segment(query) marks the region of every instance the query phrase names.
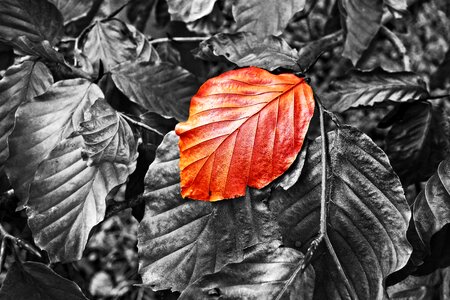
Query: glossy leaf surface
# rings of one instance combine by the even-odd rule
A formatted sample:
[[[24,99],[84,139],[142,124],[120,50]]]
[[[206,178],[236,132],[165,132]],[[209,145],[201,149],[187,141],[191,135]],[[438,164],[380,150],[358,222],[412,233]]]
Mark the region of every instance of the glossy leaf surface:
[[[45,0],[2,0],[0,3],[0,38],[9,41],[19,36],[26,35],[31,41],[40,41],[45,40],[49,41],[52,45],[56,43],[63,32],[63,18],[57,8],[51,3]]]
[[[103,98],[103,94],[98,86],[84,79],[72,79],[60,81],[54,84],[42,95],[35,97],[33,101],[20,106],[16,113],[16,125],[9,138],[10,156],[5,165],[7,173],[16,194],[21,200],[19,208],[27,202],[30,184],[39,165],[59,142],[77,130],[79,125],[84,120],[84,112],[99,98]]]
[[[140,261],[139,271],[142,277],[143,284],[157,290],[173,288],[172,290],[181,291],[205,274],[209,274],[219,271],[225,264],[242,261],[246,256],[249,247],[279,239],[278,227],[272,219],[267,206],[259,197],[252,197],[249,193],[246,197],[218,203],[213,203],[183,199],[180,194],[179,160],[178,139],[174,132],[169,132],[157,150],[156,159],[150,166],[145,179],[145,189],[146,209],[144,217],[140,225],[138,236],[138,245]]]
[[[42,62],[36,62],[26,61],[19,65],[14,65],[9,68],[0,82],[0,170],[5,162],[9,155],[8,143],[7,141],[8,137],[12,131],[15,123],[15,113],[20,104],[30,101],[36,96],[45,92],[48,87],[53,84],[53,79],[51,74],[47,67]]]
[[[191,22],[199,19],[211,13],[215,4],[216,0],[193,0],[189,1],[179,0],[167,0],[170,15],[171,13],[171,19],[175,21]]]
[[[251,67],[227,72],[205,82],[191,101],[189,121],[177,125],[176,132],[180,137],[180,148],[181,188],[183,197],[200,200],[213,201],[244,196],[247,186],[261,189],[285,172],[294,161],[302,146],[314,109],[313,91],[304,79],[291,74],[274,75],[264,70],[255,67]]]
[[[87,242],[90,230],[104,218],[107,195],[116,188],[125,183],[128,177],[135,169],[137,157],[137,145],[130,127],[104,100],[97,100],[93,106],[86,112],[86,121],[81,124],[81,135],[64,140],[55,147],[46,159],[40,164],[30,188],[30,197],[27,211],[29,222],[36,244],[47,251],[51,261],[69,261],[81,259],[84,248]],[[82,159],[87,157],[87,162]]]

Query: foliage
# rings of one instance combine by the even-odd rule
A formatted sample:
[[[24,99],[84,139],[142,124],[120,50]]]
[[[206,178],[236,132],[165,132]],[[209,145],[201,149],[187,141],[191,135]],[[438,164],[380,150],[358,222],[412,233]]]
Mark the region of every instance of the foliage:
[[[386,299],[432,299],[449,297],[450,172],[449,69],[450,9],[442,0],[193,0],[1,0],[0,11],[0,271],[0,299]]]

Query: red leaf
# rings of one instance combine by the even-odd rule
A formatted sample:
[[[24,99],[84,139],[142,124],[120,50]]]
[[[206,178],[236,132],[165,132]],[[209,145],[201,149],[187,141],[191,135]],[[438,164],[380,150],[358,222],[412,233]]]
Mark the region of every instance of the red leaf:
[[[274,75],[264,70],[254,67],[250,67],[227,72],[205,82],[191,100],[189,120],[176,126],[176,133],[180,136],[181,196],[199,200],[213,201],[244,196],[247,186],[261,189],[285,172],[294,161],[302,146],[314,109],[313,89],[303,79],[291,74]]]

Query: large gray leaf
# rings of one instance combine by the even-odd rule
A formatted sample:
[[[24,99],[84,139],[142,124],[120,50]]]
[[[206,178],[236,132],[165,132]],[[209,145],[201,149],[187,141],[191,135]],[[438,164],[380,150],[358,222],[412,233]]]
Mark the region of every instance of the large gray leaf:
[[[211,13],[215,4],[216,0],[193,0],[189,1],[179,0],[167,0],[170,15],[171,13],[171,19],[175,21],[191,22],[199,19]]]
[[[105,71],[110,71],[112,67],[126,61],[132,61],[142,57],[143,60],[148,60],[151,52],[155,55],[156,52],[148,42],[144,36],[133,27],[127,25],[121,21],[116,19],[111,19],[103,21],[97,21],[87,34],[82,43],[82,52],[89,60],[97,71],[101,60]]]
[[[86,16],[92,7],[94,2],[91,0],[50,0],[59,10],[62,14],[64,19],[64,23],[67,24],[71,22],[79,19]]]
[[[346,274],[360,299],[382,299],[384,291],[383,280],[388,275],[404,266],[412,252],[406,237],[410,213],[400,181],[390,165],[387,156],[367,136],[348,126],[338,129],[336,135],[331,134],[330,164],[329,189],[328,234],[338,257]],[[304,248],[318,232],[321,190],[321,152],[319,139],[310,144],[304,168],[298,182],[289,191],[275,190],[270,200],[270,208],[276,213],[286,245],[300,245]],[[316,274],[316,282],[315,299],[348,299],[348,294],[331,257],[327,252],[313,263]]]
[[[359,59],[377,33],[381,25],[381,21],[383,13],[383,0],[340,0],[340,9],[344,19],[342,23],[345,30],[346,36],[344,47],[343,56],[349,58],[352,62],[355,66],[359,60]]]
[[[16,125],[9,139],[9,146],[10,156],[5,165],[8,176],[17,196],[20,198],[19,209],[27,202],[29,187],[39,163],[43,161],[55,146],[62,140],[78,129],[79,124],[83,121],[83,113],[99,98],[103,98],[103,94],[98,86],[84,79],[72,79],[60,81],[51,86],[44,94],[34,98],[34,100],[19,107],[16,113]]]
[[[54,148],[47,158],[40,164],[30,188],[30,195],[27,212],[29,220],[29,225],[37,245],[47,251],[51,261],[69,261],[81,259],[91,229],[104,219],[107,195],[127,181],[129,175],[135,170],[137,157],[137,145],[130,127],[103,99],[96,101],[86,114],[86,121],[82,123],[82,136],[78,136],[64,140]],[[83,159],[83,147],[88,154],[88,165]]]
[[[306,0],[287,0],[283,1],[273,0],[236,0],[233,4],[232,9],[232,13],[237,23],[238,31],[243,32],[252,32],[261,37],[269,35],[280,35],[296,12],[303,10]]]
[[[189,112],[190,99],[196,92],[199,85],[194,75],[181,67],[167,62],[157,63],[141,61],[132,61],[123,63],[112,69],[112,78],[117,88],[132,101],[140,105],[150,111],[155,112],[168,117],[174,117],[181,121],[186,120]]]
[[[426,85],[421,76],[411,72],[390,72],[378,68],[371,71],[362,71],[354,70],[350,72],[345,76],[338,79],[331,83],[329,90],[325,97],[328,108],[334,111],[342,112],[352,107],[365,106],[371,106],[388,100],[398,102],[404,102],[425,99],[429,96]]]
[[[298,57],[298,52],[290,47],[285,40],[279,37],[269,36],[261,38],[249,32],[243,32],[235,34],[228,34],[220,33],[200,43],[199,48],[194,55],[199,58],[208,60],[217,56],[221,56],[241,67],[250,66],[254,66],[270,70],[282,67],[297,71],[301,69],[297,63]]]
[[[446,115],[436,107],[430,103],[420,101],[406,104],[403,112],[392,126],[386,137],[386,152],[391,162],[394,169],[401,179],[404,185],[426,180],[432,175],[441,161],[450,154],[450,136],[447,131],[450,127]]]
[[[430,253],[430,244],[432,236],[440,231],[446,224],[450,223],[450,160],[448,158],[440,163],[434,175],[426,182],[425,189],[417,196],[413,205],[413,218],[416,231],[418,235],[418,239],[414,245],[414,254],[419,257]]]
[[[0,3],[0,39],[11,40],[19,36],[24,35],[33,41],[37,41],[48,40],[51,44],[55,44],[59,39],[59,37],[62,33],[63,18],[57,8],[52,4],[45,0],[2,0]]]
[[[41,263],[31,262],[27,262],[23,264],[19,262],[15,262],[8,271],[0,291],[0,300],[58,300],[62,299],[69,300],[87,300],[77,285],[73,282],[62,277],[45,265]]]
[[[15,113],[20,104],[31,100],[36,96],[45,92],[48,87],[53,84],[53,79],[51,74],[47,67],[40,62],[25,61],[19,65],[14,65],[7,69],[0,83],[0,170],[3,169],[3,165],[9,156],[8,142],[8,138],[12,131],[15,123]]]
[[[219,271],[225,264],[242,261],[245,257],[246,248],[264,242],[268,242],[279,238],[278,229],[272,220],[267,207],[259,197],[251,199],[248,194],[247,197],[213,203],[186,199],[181,198],[180,190],[178,138],[174,132],[170,132],[165,137],[162,143],[158,148],[155,161],[151,164],[145,179],[145,187],[146,208],[144,217],[140,225],[138,237],[138,245],[140,260],[140,266],[139,270],[144,284],[158,290],[171,288],[176,291],[181,291],[205,274],[209,274]]]
[[[292,281],[290,281],[296,269],[303,261],[303,254],[291,248],[280,247],[270,254],[264,252],[260,252],[250,256],[240,263],[234,263],[226,266],[218,272],[213,274],[204,276],[186,289],[181,295],[179,299],[184,300],[217,299],[217,295],[222,299],[272,300],[275,299],[300,299],[305,300],[312,299],[314,288],[314,270],[310,265],[303,274],[296,274]]]

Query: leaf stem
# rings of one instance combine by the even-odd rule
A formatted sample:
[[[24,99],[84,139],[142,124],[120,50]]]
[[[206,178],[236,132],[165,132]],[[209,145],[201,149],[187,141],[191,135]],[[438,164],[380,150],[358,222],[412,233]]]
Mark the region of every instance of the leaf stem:
[[[445,98],[450,97],[450,94],[444,94],[442,95],[431,95],[425,100],[435,100]]]
[[[42,257],[40,251],[33,246],[27,242],[19,238],[13,236],[8,233],[0,223],[0,235],[1,239],[0,258],[0,272],[1,272],[5,258],[6,252],[6,242],[9,241],[26,250],[40,258]]]
[[[121,112],[119,112],[120,115],[128,121],[133,124],[140,127],[145,129],[156,133],[160,135],[161,135],[161,133],[145,124],[141,122],[137,121],[132,118]]]
[[[391,43],[397,50],[398,52],[402,57],[404,69],[406,71],[411,71],[411,62],[409,56],[407,55],[407,51],[405,46],[398,36],[393,32],[386,27],[387,26],[382,26],[380,29],[380,33],[382,33]]]
[[[349,294],[351,299],[358,299],[357,295],[350,283],[342,267],[331,242],[329,239],[327,231],[328,204],[327,197],[327,174],[328,166],[327,162],[328,148],[328,136],[325,130],[324,109],[321,102],[319,97],[315,94],[316,103],[319,109],[320,128],[321,134],[321,162],[322,166],[321,191],[320,223],[319,237],[323,237],[325,241],[326,247],[328,249],[329,253],[333,260],[340,275]]]
[[[154,44],[168,42],[174,41],[179,42],[201,42],[211,37],[207,36],[205,37],[172,37],[160,38],[152,40],[149,41],[150,44]]]
[[[106,219],[125,209],[134,207],[139,205],[143,203],[145,198],[144,197],[142,193],[134,198],[120,202],[117,202],[107,208],[104,219]]]

